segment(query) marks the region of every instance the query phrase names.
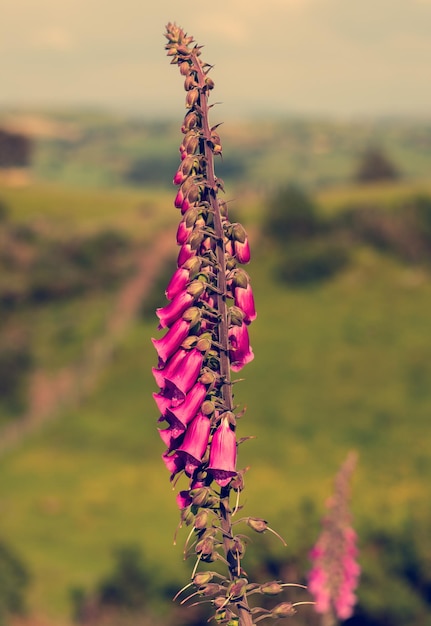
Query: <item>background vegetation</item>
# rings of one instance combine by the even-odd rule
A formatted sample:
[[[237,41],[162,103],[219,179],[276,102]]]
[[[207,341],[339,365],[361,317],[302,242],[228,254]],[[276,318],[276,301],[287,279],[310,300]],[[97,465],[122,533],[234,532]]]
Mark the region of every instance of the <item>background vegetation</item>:
[[[431,125],[401,122],[346,125],[297,120],[226,126],[224,176],[232,213],[248,228],[254,252],[250,268],[258,312],[251,339],[256,357],[244,372],[246,380],[237,386],[237,401],[248,406],[239,432],[257,437],[240,447],[240,465],[249,467],[244,512],[264,517],[287,539],[287,549],[270,536],[256,539],[250,547],[247,567],[254,572],[301,582],[308,568],[307,552],[315,539],[332,478],[349,449],[359,450],[359,463],[353,487],[355,523],[360,536],[362,576],[357,614],[349,623],[374,626],[431,625],[430,455],[431,425],[431,336],[428,329],[431,306],[431,184],[423,178],[428,161]],[[181,612],[169,600],[188,578],[192,565],[182,560],[183,529],[172,544],[179,513],[160,456],[151,370],[156,358],[149,339],[157,333],[153,308],[163,301],[163,288],[174,264],[175,246],[162,256],[158,247],[163,237],[173,232],[179,215],[172,206],[174,189],[166,189],[175,170],[178,139],[169,122],[156,125],[85,114],[63,119],[81,131],[80,141],[44,140],[36,145],[31,184],[21,188],[1,187],[0,258],[0,428],[0,620],[15,623],[68,624],[73,620],[88,624],[204,624],[207,616],[200,611]],[[153,288],[145,291],[135,315],[119,335],[113,332],[112,317],[136,273],[156,262]],[[373,183],[357,181],[371,138],[396,168],[398,178],[384,177]],[[73,373],[84,370],[95,347],[108,338],[110,347],[91,374],[94,383],[88,387]],[[312,613],[302,613],[291,624],[314,623]],[[54,399],[46,391],[59,387]]]

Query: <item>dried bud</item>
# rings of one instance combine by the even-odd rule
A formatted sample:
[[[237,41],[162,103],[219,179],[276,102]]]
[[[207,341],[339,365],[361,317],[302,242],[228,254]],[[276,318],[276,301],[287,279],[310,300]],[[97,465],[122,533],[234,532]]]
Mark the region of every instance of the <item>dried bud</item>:
[[[187,75],[186,78],[184,82],[184,87],[186,91],[188,91],[198,86],[194,77],[191,73]]]
[[[195,88],[187,92],[186,101],[186,108],[190,109],[194,107],[198,101],[199,97],[199,89]]]
[[[181,74],[186,76],[189,73],[190,69],[190,65],[189,61],[184,61],[180,63],[179,68]]]
[[[254,530],[259,533],[261,533],[265,532],[268,528],[268,524],[265,520],[258,518],[254,518],[250,517],[245,520],[248,526]]]
[[[199,122],[199,118],[198,114],[194,111],[190,111],[190,112],[186,114],[183,124],[181,129],[184,134],[188,132],[197,126]]]
[[[278,605],[273,609],[271,613],[271,617],[276,618],[285,618],[290,616],[295,615],[296,611],[292,604],[293,603],[285,602]]]
[[[205,86],[208,90],[212,90],[214,87],[214,82],[211,78],[207,76],[205,80]]]

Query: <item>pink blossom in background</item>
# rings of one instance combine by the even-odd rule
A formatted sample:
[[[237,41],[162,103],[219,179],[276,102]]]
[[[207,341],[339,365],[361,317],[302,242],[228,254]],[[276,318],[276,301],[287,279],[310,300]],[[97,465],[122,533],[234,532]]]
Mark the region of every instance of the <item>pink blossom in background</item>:
[[[356,454],[350,453],[336,476],[334,493],[327,503],[327,513],[322,522],[322,531],[310,555],[312,566],[308,576],[308,588],[315,601],[315,609],[317,613],[336,616],[340,620],[346,620],[352,616],[356,600],[355,591],[359,582],[360,569],[357,559],[358,551],[356,543],[357,537],[355,532],[351,525],[351,515],[349,509],[349,501],[350,493],[349,484],[356,462]]]

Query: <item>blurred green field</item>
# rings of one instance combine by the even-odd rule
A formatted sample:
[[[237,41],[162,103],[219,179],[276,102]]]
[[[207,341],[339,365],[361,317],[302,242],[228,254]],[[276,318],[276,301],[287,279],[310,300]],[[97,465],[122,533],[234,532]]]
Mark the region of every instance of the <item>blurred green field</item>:
[[[353,512],[360,534],[373,529],[402,529],[411,519],[421,530],[431,520],[430,488],[431,394],[430,273],[426,267],[409,265],[364,246],[357,247],[351,264],[332,280],[303,288],[284,287],[274,278],[278,260],[273,251],[259,244],[259,223],[263,215],[262,197],[236,199],[233,209],[250,226],[256,243],[250,269],[259,317],[250,329],[255,359],[244,371],[245,381],[237,385],[236,400],[248,409],[239,426],[240,436],[256,436],[240,447],[239,465],[250,466],[244,500],[246,513],[266,518],[286,538],[290,555],[294,553],[307,530],[298,526],[298,510],[309,500],[321,515],[334,474],[350,449],[359,451],[359,463],[354,482]],[[187,531],[181,531],[177,547],[172,544],[178,516],[168,475],[160,459],[163,447],[156,430],[158,415],[150,393],[156,388],[150,371],[156,360],[150,337],[156,334],[156,320],[141,319],[131,326],[102,375],[94,392],[79,406],[67,409],[0,458],[0,536],[17,550],[31,570],[30,611],[62,620],[70,615],[70,589],[77,587],[91,587],[110,566],[112,546],[136,543],[142,546],[147,564],[158,586],[184,584],[193,565],[182,561],[182,544]],[[11,209],[10,220],[23,223],[43,219],[60,231],[69,228],[76,232],[112,227],[123,229],[146,244],[179,218],[172,206],[172,194],[140,191],[81,191],[43,185],[17,190],[1,190],[1,196]],[[396,185],[322,192],[320,202],[326,213],[369,199],[384,204],[400,197],[400,187]],[[99,332],[113,295],[62,303],[63,313],[90,325],[81,348]],[[55,358],[43,356],[45,342],[52,342],[48,308],[37,313],[39,360]],[[78,354],[59,341],[54,366],[75,359]],[[274,550],[283,550],[274,540]]]

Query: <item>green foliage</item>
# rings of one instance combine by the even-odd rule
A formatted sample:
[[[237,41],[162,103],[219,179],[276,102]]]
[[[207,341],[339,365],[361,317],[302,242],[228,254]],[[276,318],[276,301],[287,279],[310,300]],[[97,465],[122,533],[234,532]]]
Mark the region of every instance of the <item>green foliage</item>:
[[[27,376],[32,367],[33,361],[30,345],[28,339],[25,335],[15,333],[10,336],[3,332],[0,336],[0,405],[1,409],[15,416],[20,414],[25,407],[26,401],[25,395]]]
[[[310,196],[305,193],[302,189],[295,185],[290,185],[285,188],[278,191],[269,199],[268,204],[265,221],[263,227],[263,232],[271,241],[283,246],[289,243],[301,241],[314,236],[322,230],[322,225],[321,220],[317,212],[317,208]]]
[[[4,542],[0,540],[0,625],[5,625],[8,616],[24,613],[26,607],[26,603],[25,599],[30,579],[28,571],[26,567],[14,551]]]
[[[350,256],[346,246],[336,242],[321,239],[302,244],[301,243],[289,245],[278,261],[277,274],[282,282],[292,285],[306,285],[333,277],[341,270],[345,268],[349,262]]]
[[[362,157],[355,176],[355,181],[362,183],[373,183],[388,180],[393,180],[399,178],[399,172],[395,166],[381,149],[373,147],[366,150]]]

